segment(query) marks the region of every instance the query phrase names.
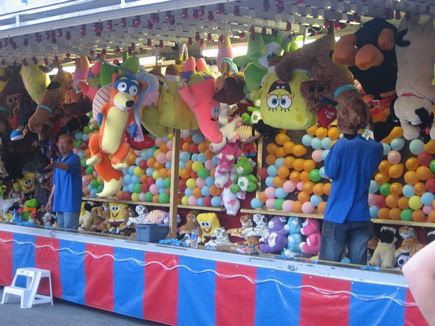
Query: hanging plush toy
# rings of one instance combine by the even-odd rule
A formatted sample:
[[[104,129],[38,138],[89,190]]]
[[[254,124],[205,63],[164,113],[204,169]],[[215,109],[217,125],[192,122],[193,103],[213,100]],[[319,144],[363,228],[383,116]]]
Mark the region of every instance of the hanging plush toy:
[[[194,113],[202,134],[212,143],[220,143],[223,138],[220,132],[217,118],[219,110],[219,103],[213,98],[216,88],[216,83],[214,78],[207,71],[208,68],[204,60],[198,60],[198,65],[194,57],[190,57],[186,62],[184,67],[183,78],[186,82],[179,91],[181,96],[183,99]]]
[[[87,161],[87,165],[95,165],[95,169],[104,182],[104,189],[96,196],[103,197],[107,197],[112,196],[121,188],[123,176],[121,170],[126,168],[127,164],[121,161],[128,155],[130,148],[129,144],[125,141],[126,133],[130,133],[130,137],[134,137],[137,132],[137,126],[135,122],[133,108],[140,90],[140,83],[133,75],[126,75],[116,79],[112,88],[110,101],[98,115],[98,119],[101,126],[99,132],[91,136],[89,142],[89,148],[91,152],[91,156]]]
[[[412,21],[403,20],[400,26],[400,35],[402,35],[407,45],[396,45],[396,51],[398,67],[396,90],[398,97],[394,105],[396,114],[399,119],[404,132],[404,138],[409,140],[417,138],[421,135],[427,141],[430,135],[430,139],[435,139],[434,104],[435,106],[435,85],[432,85],[433,72],[431,68],[435,65],[435,36],[434,17],[432,16],[423,24],[419,24],[418,17],[413,17]]]
[[[47,87],[50,83],[50,79],[46,68],[38,64],[30,64],[26,65],[22,65],[20,72],[23,82],[27,91],[32,99],[38,104],[41,102],[45,91]]]

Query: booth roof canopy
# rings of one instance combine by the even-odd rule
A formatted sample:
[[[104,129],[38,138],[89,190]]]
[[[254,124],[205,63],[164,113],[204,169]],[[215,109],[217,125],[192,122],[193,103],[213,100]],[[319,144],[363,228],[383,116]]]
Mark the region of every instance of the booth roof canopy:
[[[0,66],[33,62],[58,63],[67,62],[82,54],[92,57],[117,57],[121,51],[128,50],[139,54],[154,53],[156,48],[163,52],[178,43],[185,42],[194,47],[215,45],[220,35],[229,35],[234,43],[245,42],[247,34],[252,30],[270,32],[275,29],[293,33],[303,33],[308,26],[321,27],[332,23],[338,28],[353,31],[364,17],[379,17],[398,21],[404,13],[419,14],[435,14],[435,0],[290,0],[246,0],[221,2],[214,0],[152,0],[111,0],[99,1],[95,0],[33,1],[15,1],[0,2]],[[17,3],[14,10],[13,3]]]

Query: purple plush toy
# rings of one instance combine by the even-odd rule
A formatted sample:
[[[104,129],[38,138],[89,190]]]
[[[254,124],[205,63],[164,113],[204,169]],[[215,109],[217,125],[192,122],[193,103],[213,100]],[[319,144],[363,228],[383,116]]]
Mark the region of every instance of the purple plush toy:
[[[285,228],[286,223],[286,219],[281,217],[275,216],[269,221],[268,226],[270,232],[269,236],[265,239],[265,243],[260,245],[260,250],[264,253],[280,253],[283,249],[287,247],[288,242],[287,235],[288,237],[288,232]]]

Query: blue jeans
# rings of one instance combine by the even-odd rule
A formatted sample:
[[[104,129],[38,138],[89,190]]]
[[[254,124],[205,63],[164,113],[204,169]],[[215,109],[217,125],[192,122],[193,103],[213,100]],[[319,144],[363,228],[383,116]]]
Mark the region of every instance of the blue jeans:
[[[78,225],[80,212],[56,212],[56,216],[58,227],[58,228],[65,229],[71,229],[76,230],[78,229]]]
[[[346,245],[348,248],[348,257],[352,264],[367,265],[367,244],[372,234],[371,222],[367,221],[361,222],[346,222],[342,224],[326,221],[324,221],[322,226],[321,247],[319,257],[320,260],[325,260],[338,262],[341,261]]]

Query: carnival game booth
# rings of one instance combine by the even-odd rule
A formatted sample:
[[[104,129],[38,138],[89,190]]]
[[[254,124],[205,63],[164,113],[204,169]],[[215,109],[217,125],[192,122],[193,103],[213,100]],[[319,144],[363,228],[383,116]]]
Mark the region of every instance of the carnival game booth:
[[[420,325],[426,324],[412,298],[399,268],[432,238],[435,219],[435,139],[433,123],[435,35],[433,21],[435,5],[428,1],[290,1],[259,1],[203,1],[199,3],[164,1],[147,5],[140,1],[71,1],[2,5],[0,36],[0,89],[2,152],[2,211],[0,229],[0,285],[9,285],[18,267],[40,267],[51,271],[55,297],[135,317],[175,325],[291,324]],[[344,253],[341,265],[317,261],[323,212],[332,186],[322,164],[341,132],[335,122],[338,110],[346,110],[350,122],[358,117],[352,101],[365,101],[371,114],[371,129],[362,135],[383,142],[384,157],[370,184],[368,201],[374,229],[368,266],[352,266]],[[83,200],[78,233],[59,230],[51,213],[43,211],[51,185],[47,164],[56,154],[56,136],[66,132],[74,137],[74,152],[82,161]],[[377,244],[389,244],[389,253],[382,252]]]

